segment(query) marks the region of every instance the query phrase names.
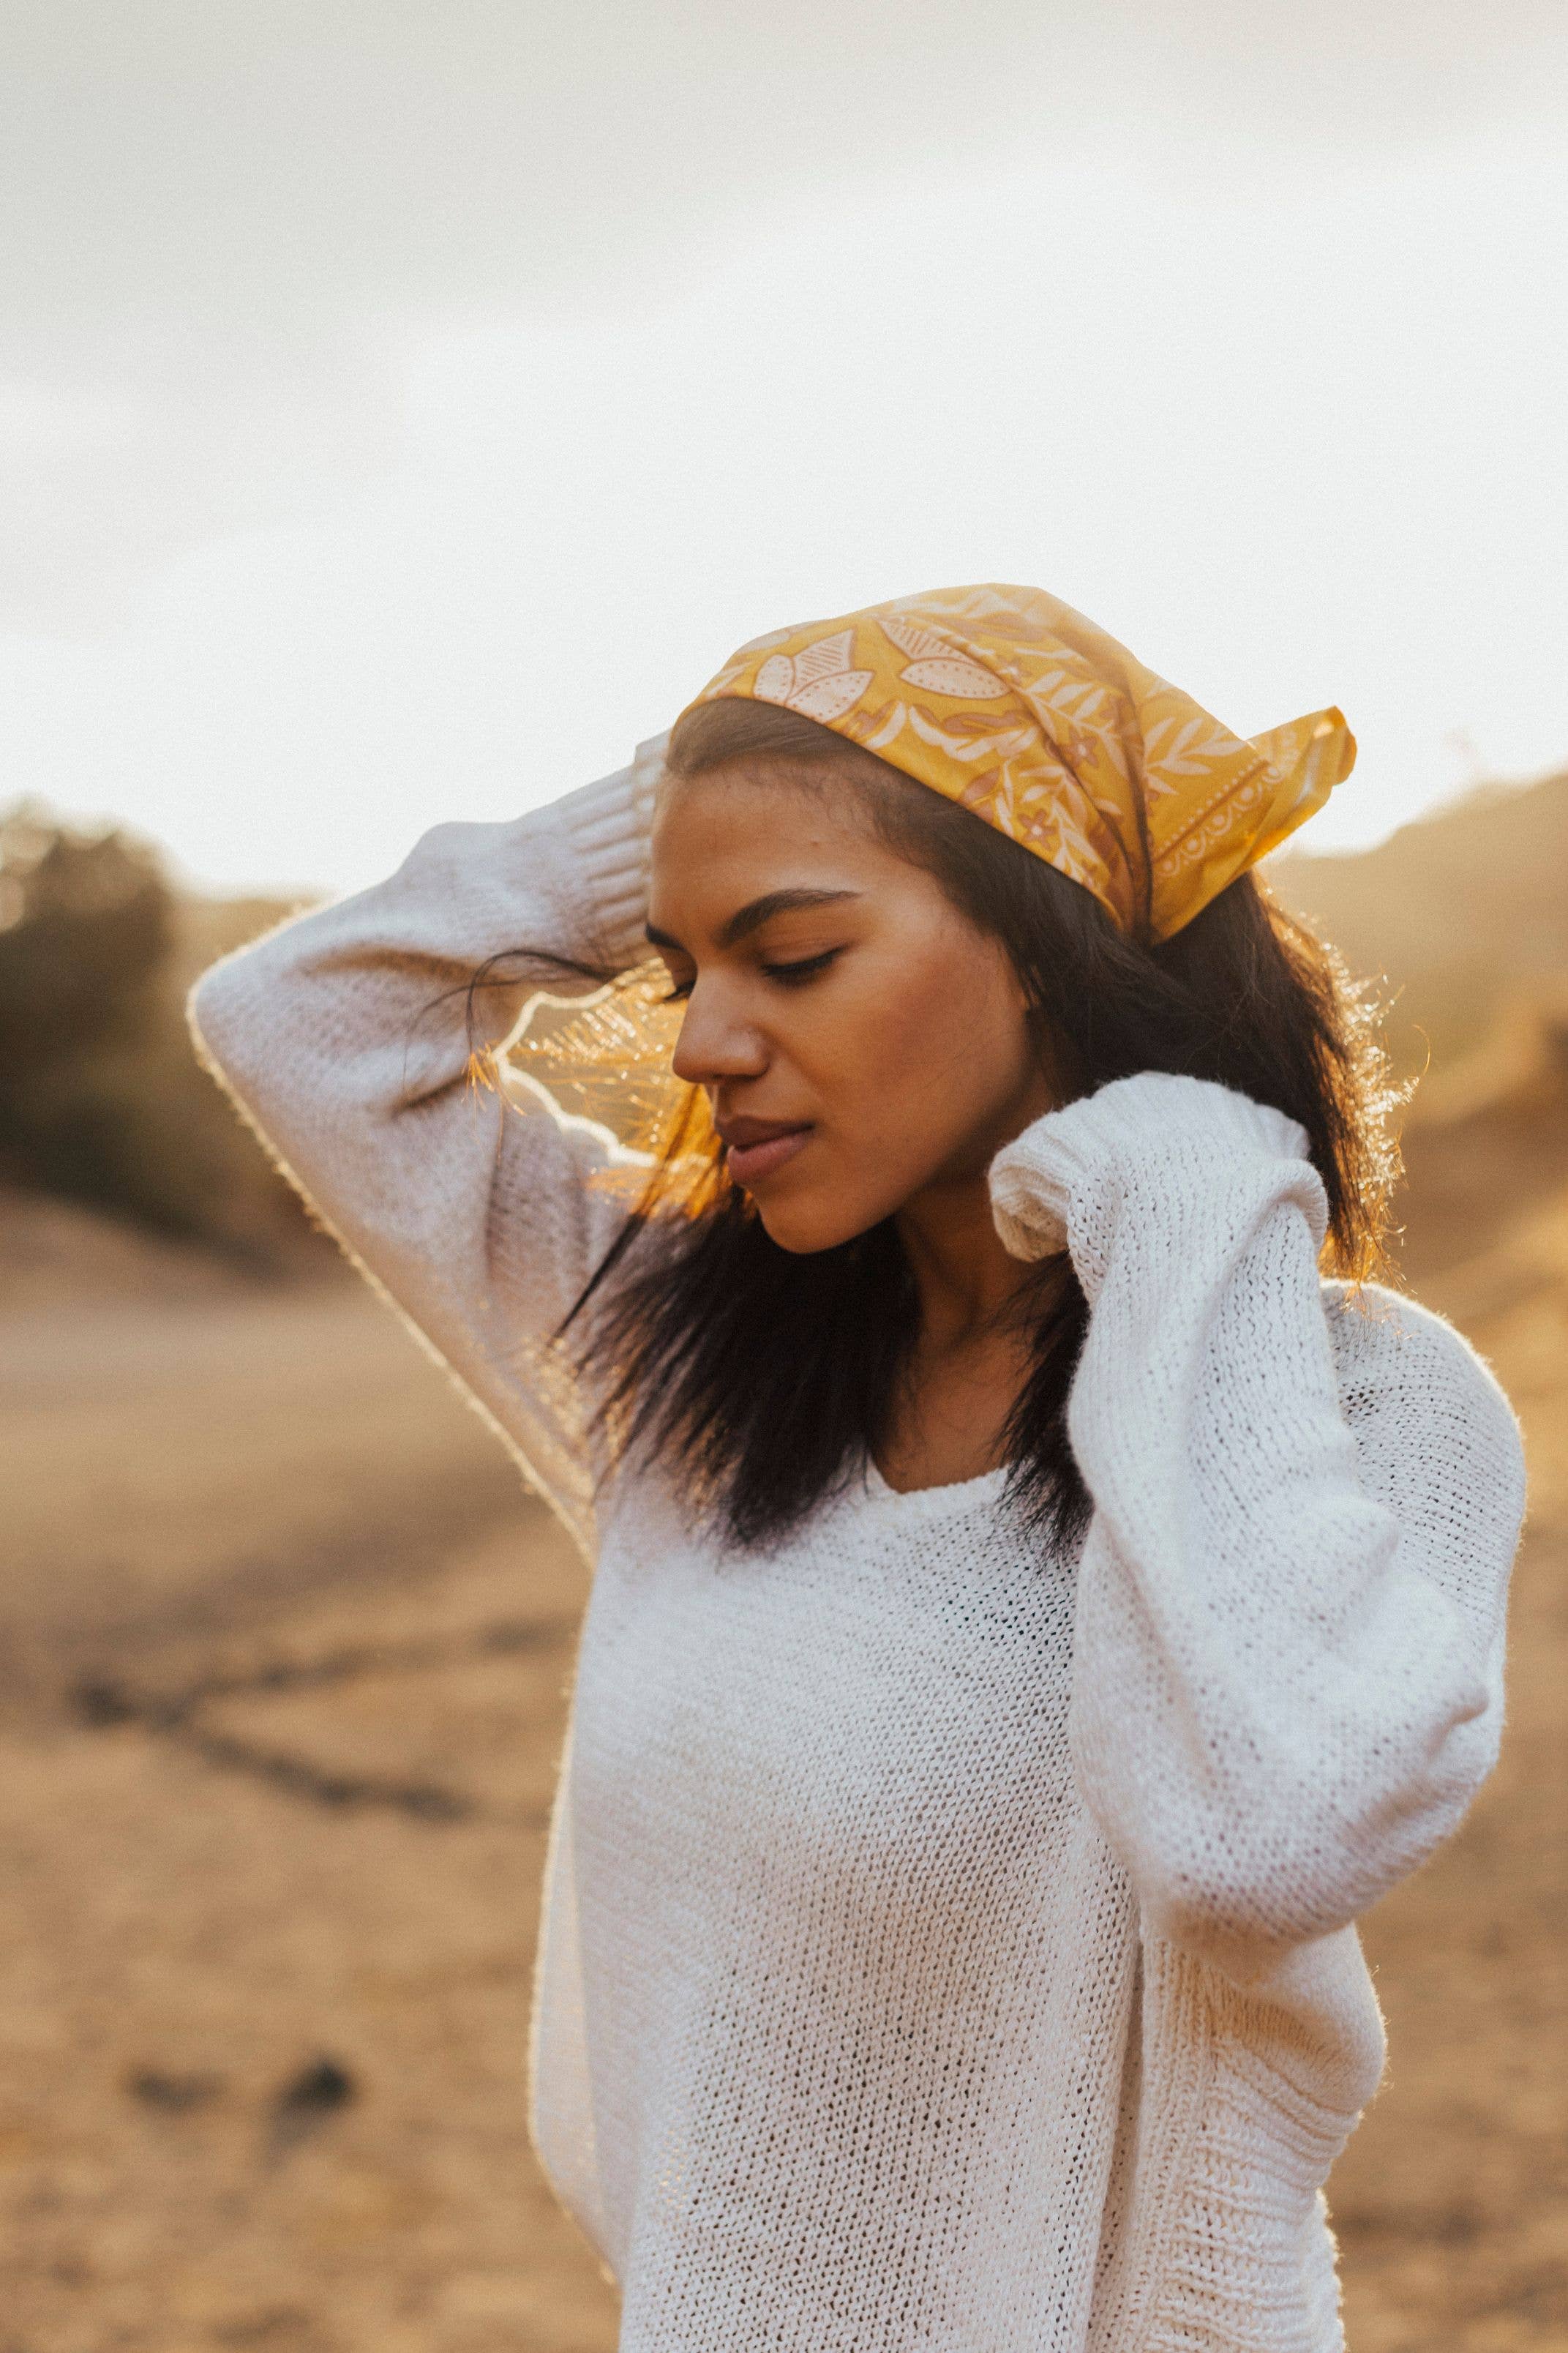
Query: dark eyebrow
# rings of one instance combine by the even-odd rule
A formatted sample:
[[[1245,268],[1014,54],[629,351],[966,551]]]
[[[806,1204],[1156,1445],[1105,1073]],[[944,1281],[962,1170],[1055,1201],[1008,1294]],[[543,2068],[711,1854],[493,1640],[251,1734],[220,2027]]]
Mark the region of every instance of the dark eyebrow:
[[[862,896],[858,891],[801,888],[786,888],[761,895],[742,907],[721,927],[716,943],[721,949],[732,946],[779,914],[809,910]],[[647,927],[647,937],[655,948],[686,954],[679,943],[650,923]]]

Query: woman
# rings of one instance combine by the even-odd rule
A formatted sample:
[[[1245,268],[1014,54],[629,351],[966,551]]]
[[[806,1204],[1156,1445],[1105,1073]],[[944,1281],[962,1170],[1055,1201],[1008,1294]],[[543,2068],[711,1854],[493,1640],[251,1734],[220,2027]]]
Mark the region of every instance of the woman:
[[[597,1555],[548,1872],[533,2047],[535,2137],[559,2191],[623,2286],[623,2348],[1041,2353],[1047,2348],[1325,2348],[1341,2342],[1322,2181],[1381,2073],[1382,2028],[1352,1922],[1451,1831],[1496,1755],[1505,1589],[1522,1505],[1517,1430],[1490,1376],[1438,1319],[1358,1278],[1373,1261],[1390,1166],[1374,1040],[1327,954],[1262,900],[1249,869],[1321,801],[1354,755],[1336,711],[1244,744],[1069,609],[1034,591],[986,587],[927,596],[789,632],[742,651],[634,767],[512,826],[439,826],[384,886],[294,923],[206,976],[195,1000],[205,1050],[317,1209],[468,1389]],[[652,944],[680,1010],[662,1154],[650,1160],[558,1106],[502,1047],[533,991],[578,994],[647,960]],[[590,1018],[633,1034],[641,984],[621,984]],[[469,1084],[475,1035],[496,1086]]]

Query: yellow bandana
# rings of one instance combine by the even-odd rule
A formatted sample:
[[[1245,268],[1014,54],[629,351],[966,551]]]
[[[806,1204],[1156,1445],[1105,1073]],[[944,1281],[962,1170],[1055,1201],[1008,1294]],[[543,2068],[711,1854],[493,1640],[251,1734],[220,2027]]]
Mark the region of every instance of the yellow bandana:
[[[1341,712],[1331,708],[1243,741],[1072,608],[1038,590],[990,585],[933,592],[772,634],[742,649],[696,700],[743,697],[784,706],[820,723],[978,815],[1095,895],[1127,934],[1166,939],[1316,811],[1352,767],[1356,747]]]

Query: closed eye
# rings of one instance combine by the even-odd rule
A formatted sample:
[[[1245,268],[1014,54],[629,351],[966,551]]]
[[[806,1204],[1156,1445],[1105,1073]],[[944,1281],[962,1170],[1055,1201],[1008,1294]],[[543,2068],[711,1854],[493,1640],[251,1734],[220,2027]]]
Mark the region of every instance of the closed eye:
[[[835,947],[808,957],[791,961],[762,963],[760,968],[765,977],[787,988],[802,987],[828,968],[843,952],[842,948]],[[690,997],[695,982],[693,977],[675,981],[659,1001],[666,1004],[684,1001]]]
[[[791,962],[763,963],[761,968],[767,977],[786,987],[799,987],[828,968],[843,952],[841,948],[836,947],[809,957]]]

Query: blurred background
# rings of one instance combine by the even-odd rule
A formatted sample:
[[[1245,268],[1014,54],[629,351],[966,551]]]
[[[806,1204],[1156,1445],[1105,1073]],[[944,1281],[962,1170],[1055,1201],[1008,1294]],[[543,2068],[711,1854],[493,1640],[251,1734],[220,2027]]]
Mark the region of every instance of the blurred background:
[[[180,1002],[204,964],[315,895],[374,880],[437,818],[507,816],[622,763],[743,638],[781,623],[952,580],[1026,580],[1074,601],[1245,733],[1337,700],[1362,738],[1361,765],[1272,877],[1386,988],[1409,1110],[1399,1275],[1488,1354],[1524,1415],[1533,1477],[1504,1763],[1457,1842],[1366,1923],[1394,2050],[1389,2081],[1331,2185],[1352,2353],[1509,2353],[1568,2346],[1563,1692],[1568,1680],[1568,485],[1563,431],[1568,19],[1556,0],[1318,0],[1309,16],[1258,0],[741,5],[531,0],[12,0],[0,13],[0,1820],[10,1897],[0,1918],[0,2353],[609,2353],[615,2298],[532,2168],[522,2108],[533,1910],[584,1574],[475,1419],[314,1234],[187,1051]]]

